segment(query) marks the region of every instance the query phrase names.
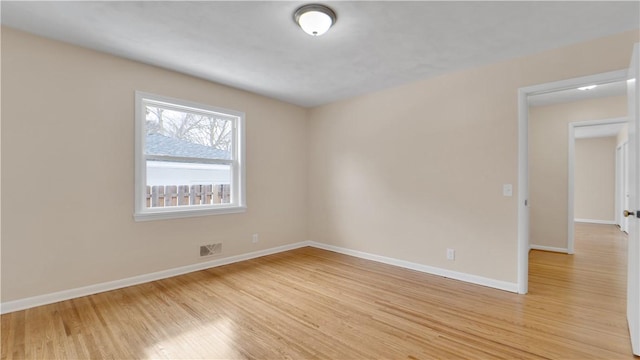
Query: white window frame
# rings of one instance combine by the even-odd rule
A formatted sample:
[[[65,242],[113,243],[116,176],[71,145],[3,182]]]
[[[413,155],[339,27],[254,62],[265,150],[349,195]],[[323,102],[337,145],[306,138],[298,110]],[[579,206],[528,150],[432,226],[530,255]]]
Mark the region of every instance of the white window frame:
[[[245,114],[238,111],[220,108],[194,102],[157,95],[136,90],[135,95],[135,204],[134,217],[135,221],[142,221],[181,218],[221,214],[241,213],[246,211],[245,149]],[[231,200],[229,204],[201,205],[192,205],[146,208],[146,157],[144,153],[146,134],[146,104],[157,104],[165,107],[199,113],[220,114],[233,118],[233,139],[232,160],[214,160],[210,162],[231,165],[232,170],[231,189]]]

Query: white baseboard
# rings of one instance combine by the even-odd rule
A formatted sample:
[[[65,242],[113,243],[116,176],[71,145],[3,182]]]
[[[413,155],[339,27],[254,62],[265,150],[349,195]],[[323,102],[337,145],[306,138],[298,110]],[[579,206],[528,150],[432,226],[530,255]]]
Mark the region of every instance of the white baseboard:
[[[107,282],[21,299],[0,303],[0,314],[8,313],[80,297],[163,279],[224,265],[238,262],[308,246],[331,251],[409,269],[497,289],[517,293],[517,284],[445,269],[415,263],[339,247],[311,241],[304,241],[296,243],[244,254],[199,263],[123,279]]]
[[[310,240],[309,245],[313,247],[336,252],[347,255],[383,263],[409,269],[453,279],[475,284],[516,293],[518,292],[518,284],[484,277],[455,271],[430,266],[397,259],[368,253],[316,242]]]
[[[192,272],[229,264],[264,256],[295,249],[311,245],[308,241],[296,243],[229,257],[194,264],[133,277],[112,281],[37,296],[5,302],[0,304],[0,314],[3,314],[58,302],[71,299],[140,284],[163,279]]]
[[[529,249],[538,250],[554,252],[565,253],[569,253],[567,248],[563,248],[553,247],[538,245],[531,244]]]
[[[576,219],[578,218],[574,219],[574,222],[581,223],[586,223],[601,224],[612,225],[616,225],[615,220],[607,220],[587,219]]]

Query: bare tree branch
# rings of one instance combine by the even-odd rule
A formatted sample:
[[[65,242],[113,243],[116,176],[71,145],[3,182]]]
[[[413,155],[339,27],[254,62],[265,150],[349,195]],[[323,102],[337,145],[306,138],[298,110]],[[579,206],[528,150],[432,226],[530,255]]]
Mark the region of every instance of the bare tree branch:
[[[148,133],[156,133],[225,151],[230,151],[232,143],[232,124],[230,120],[216,118],[212,116],[183,112],[154,107],[147,106],[146,111],[146,124]]]

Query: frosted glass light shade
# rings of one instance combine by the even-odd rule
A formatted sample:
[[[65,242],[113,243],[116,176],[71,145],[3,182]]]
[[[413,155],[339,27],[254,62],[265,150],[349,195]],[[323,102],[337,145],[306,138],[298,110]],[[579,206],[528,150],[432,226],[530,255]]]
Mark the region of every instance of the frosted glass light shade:
[[[299,26],[308,34],[314,36],[318,36],[326,33],[336,20],[336,14],[329,8],[323,5],[311,4],[302,7],[297,10],[294,15],[294,19]]]

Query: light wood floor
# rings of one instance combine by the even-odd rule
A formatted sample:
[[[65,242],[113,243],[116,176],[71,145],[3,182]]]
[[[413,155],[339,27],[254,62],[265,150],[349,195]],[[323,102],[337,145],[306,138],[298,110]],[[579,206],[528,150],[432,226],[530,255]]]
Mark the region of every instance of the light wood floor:
[[[310,358],[343,359],[430,359],[434,358],[505,359],[525,358],[586,359],[617,359],[632,358],[625,316],[626,239],[613,225],[582,225],[577,228],[576,252],[574,256],[536,251],[530,253],[530,293],[524,296],[424,274],[312,248],[305,248],[164,280],[8,314],[1,316],[1,359],[20,358],[62,359],[199,358],[305,359]]]

